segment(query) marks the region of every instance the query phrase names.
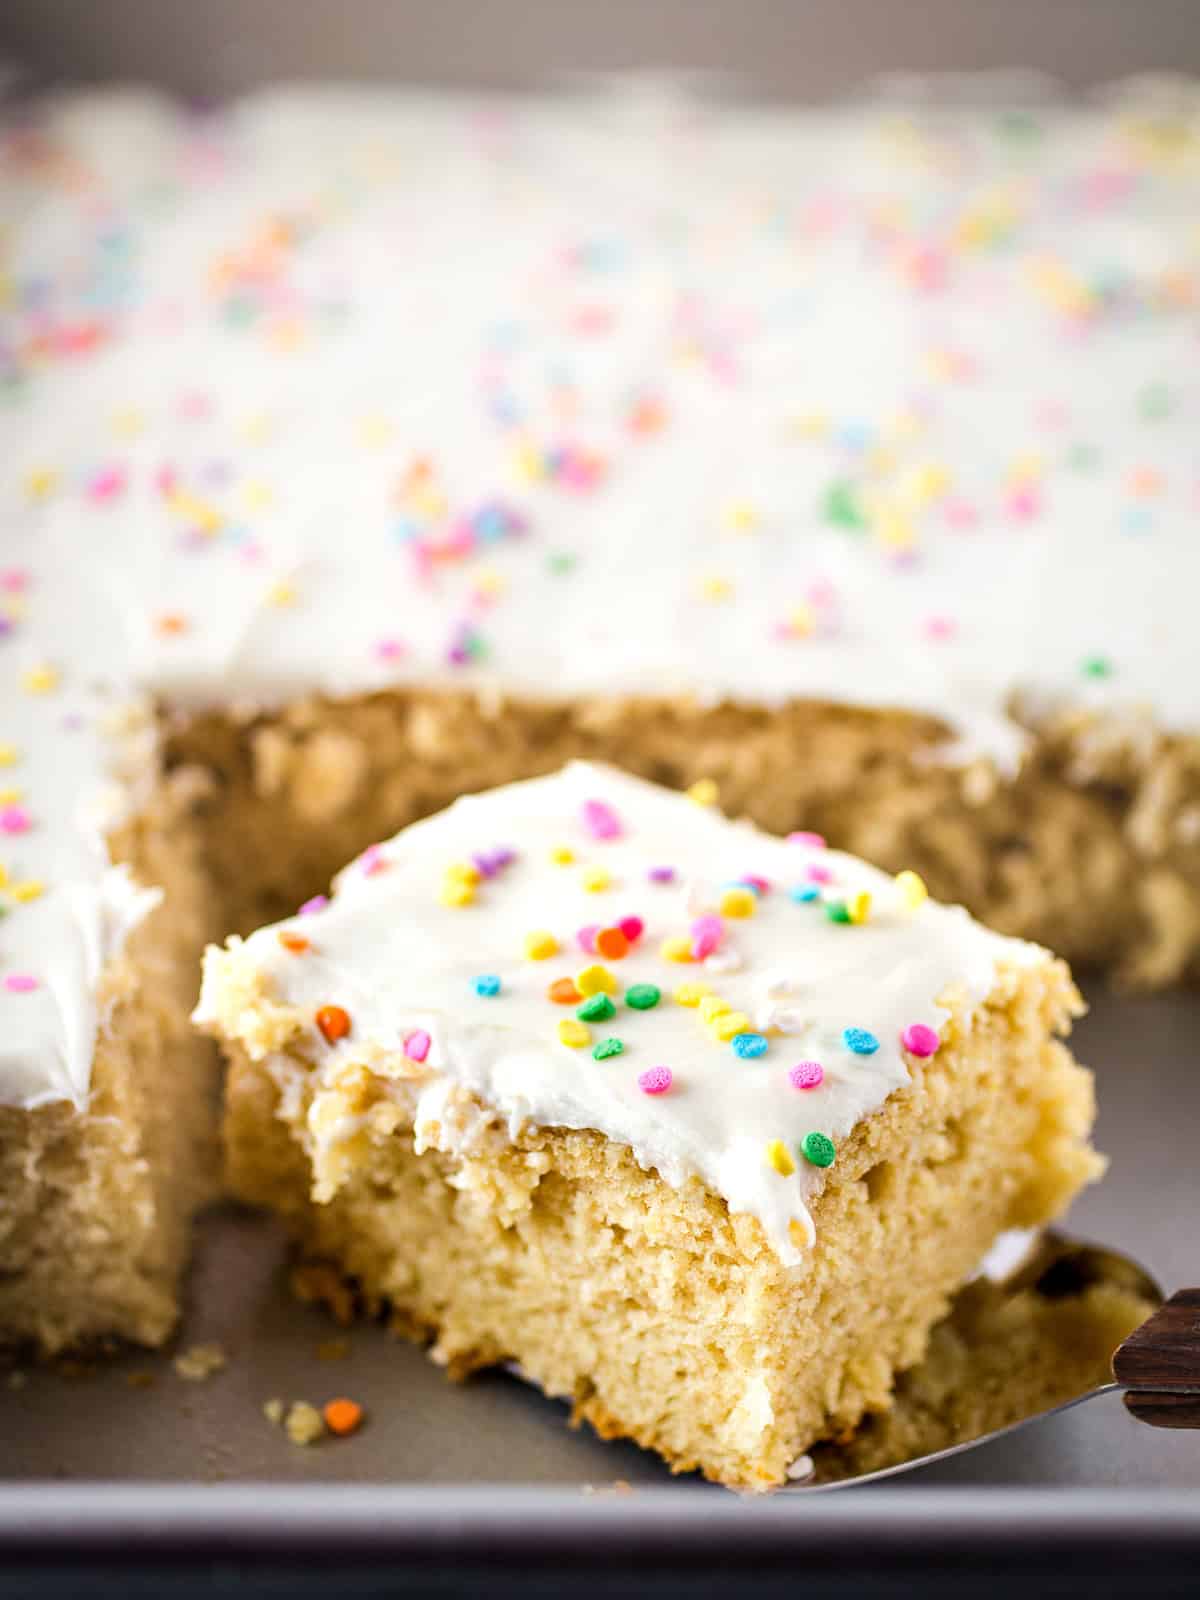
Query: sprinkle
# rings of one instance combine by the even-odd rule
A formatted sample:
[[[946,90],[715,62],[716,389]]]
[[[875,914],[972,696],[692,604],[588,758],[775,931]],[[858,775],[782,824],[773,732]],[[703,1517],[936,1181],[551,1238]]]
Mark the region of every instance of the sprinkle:
[[[599,1042],[592,1050],[593,1058],[599,1061],[610,1058],[623,1053],[624,1045],[620,1039],[610,1037]]]
[[[620,926],[599,929],[595,937],[595,947],[598,954],[610,960],[621,960],[629,951],[629,942]]]
[[[1085,659],[1081,664],[1081,672],[1086,676],[1098,679],[1107,678],[1112,674],[1113,668],[1110,660],[1102,656],[1093,656]]]
[[[688,797],[696,803],[705,806],[715,805],[719,796],[719,790],[715,780],[706,777],[698,780],[688,787],[686,791]]]
[[[691,926],[691,956],[697,961],[702,960],[715,952],[719,947],[724,936],[724,925],[721,917],[711,914],[707,914],[695,920]]]
[[[498,975],[486,974],[475,977],[472,984],[475,993],[481,997],[494,997],[500,993],[502,983]]]
[[[634,985],[627,990],[624,998],[627,1005],[637,1010],[651,1010],[659,1004],[661,997],[661,990],[654,984],[644,983]]]
[[[730,1011],[716,1018],[713,1024],[713,1033],[723,1042],[731,1042],[736,1035],[749,1031],[750,1019],[746,1014],[738,1011]]]
[[[588,997],[579,1008],[576,1014],[581,1021],[590,1022],[598,1022],[608,1020],[616,1014],[616,1008],[611,998],[606,994],[601,992]]]
[[[599,993],[615,994],[619,986],[616,979],[608,969],[598,964],[583,969],[575,978],[575,984],[581,996],[589,996]]]
[[[555,846],[550,853],[550,860],[557,865],[571,865],[575,859],[574,851],[566,846]]]
[[[669,866],[657,866],[649,869],[647,875],[649,881],[658,884],[671,884],[675,879],[676,873],[674,868]]]
[[[600,867],[589,867],[584,870],[581,879],[583,888],[589,892],[601,892],[610,887],[612,882],[611,874],[605,869]]]
[[[822,1065],[815,1061],[803,1061],[790,1068],[788,1076],[792,1086],[798,1090],[808,1090],[820,1086],[824,1078],[824,1070]]]
[[[592,837],[599,839],[612,839],[620,836],[622,832],[622,825],[614,809],[606,802],[599,800],[587,800],[583,806],[583,825]]]
[[[901,1042],[904,1049],[917,1057],[924,1058],[932,1056],[939,1048],[940,1040],[935,1030],[923,1024],[915,1023],[906,1027],[901,1034]]]
[[[329,903],[329,898],[321,893],[305,901],[298,909],[298,915],[305,916],[314,914],[324,909]]]
[[[923,880],[914,870],[904,870],[897,875],[894,881],[903,903],[910,910],[916,910],[928,897],[928,890]]]
[[[673,1081],[673,1074],[667,1066],[656,1066],[640,1074],[637,1081],[640,1089],[645,1093],[651,1095],[658,1095],[666,1093],[671,1089]]]
[[[819,863],[811,863],[807,866],[805,874],[809,881],[818,884],[827,885],[833,882],[833,873],[830,868]]]
[[[8,742],[2,742],[0,746],[0,767],[7,767],[16,763],[19,758],[17,748]]]
[[[525,956],[531,960],[544,960],[556,954],[559,948],[558,942],[552,934],[542,929],[525,935],[523,947]]]
[[[832,1140],[825,1134],[818,1132],[810,1132],[804,1138],[800,1146],[800,1151],[809,1163],[820,1168],[827,1168],[833,1165],[836,1155],[836,1148]]]
[[[864,891],[853,895],[847,903],[847,909],[850,922],[855,925],[863,925],[868,919],[871,906],[871,895]]]
[[[735,1053],[740,1059],[756,1059],[765,1054],[768,1048],[768,1040],[764,1035],[753,1032],[740,1032],[733,1037],[731,1042]]]
[[[551,983],[547,991],[547,999],[556,1004],[575,1004],[582,998],[581,994],[574,981],[569,978],[560,978]]]
[[[335,1005],[324,1005],[316,1012],[315,1019],[317,1027],[328,1043],[333,1044],[348,1034],[351,1026],[350,1016],[342,1007]]]
[[[28,811],[24,807],[17,805],[8,805],[0,809],[0,830],[7,834],[19,834],[27,832],[32,824]]]
[[[449,907],[461,907],[471,904],[475,898],[475,891],[472,883],[463,877],[448,873],[443,882],[439,891],[439,902]]]
[[[58,687],[59,677],[57,669],[49,664],[44,663],[26,669],[21,676],[21,684],[25,691],[33,696],[51,693]]]
[[[304,937],[286,930],[280,930],[277,935],[279,945],[293,954],[303,954],[311,948],[310,941]]]
[[[755,874],[745,874],[738,881],[738,885],[751,889],[760,900],[770,893],[771,886],[769,880]]]
[[[842,1036],[845,1046],[855,1054],[864,1055],[874,1054],[879,1049],[879,1041],[873,1034],[864,1029],[856,1027],[847,1027],[843,1032]]]
[[[782,1139],[774,1139],[767,1143],[765,1152],[767,1164],[782,1176],[788,1177],[794,1174],[797,1166]]]
[[[751,889],[740,887],[726,889],[721,898],[720,909],[723,916],[742,919],[753,916],[757,908],[757,897]]]
[[[474,889],[483,879],[485,874],[478,862],[474,861],[450,863],[447,867],[444,875],[448,881],[459,881]]]
[[[559,1022],[557,1031],[560,1042],[569,1048],[576,1049],[586,1046],[590,1039],[590,1032],[585,1024],[573,1018],[566,1018]]]
[[[34,991],[39,987],[38,979],[33,975],[24,973],[8,974],[4,980],[4,986],[9,992],[18,993],[25,993]]]
[[[599,925],[585,925],[576,932],[576,940],[581,949],[588,954],[595,954],[595,939],[599,929]]]
[[[730,1012],[731,1008],[730,1004],[719,996],[708,994],[699,1001],[699,1014],[703,1022],[710,1024],[715,1022],[717,1018]]]
[[[793,887],[789,892],[790,899],[798,903],[811,903],[819,898],[819,889],[813,884],[801,884]]]
[[[709,993],[708,986],[702,983],[694,982],[680,984],[675,990],[673,996],[676,1003],[687,1008],[696,1008]]]
[[[664,941],[660,948],[661,957],[668,961],[679,963],[690,963],[693,959],[690,939],[686,936],[671,936]]]
[[[322,1417],[329,1432],[337,1436],[346,1436],[355,1432],[363,1422],[364,1414],[362,1406],[353,1400],[345,1398],[337,1398],[326,1403],[322,1410]]]
[[[796,831],[787,835],[786,842],[814,849],[826,849],[826,840],[821,834],[808,831]]]
[[[427,1059],[431,1045],[431,1038],[427,1031],[420,1028],[407,1035],[403,1042],[403,1047],[406,1058],[418,1063],[422,1063]]]
[[[825,909],[828,920],[835,923],[849,925],[852,919],[846,902],[840,899],[826,901]]]
[[[621,919],[617,925],[625,937],[629,945],[634,945],[644,932],[644,921],[638,916],[628,916]]]

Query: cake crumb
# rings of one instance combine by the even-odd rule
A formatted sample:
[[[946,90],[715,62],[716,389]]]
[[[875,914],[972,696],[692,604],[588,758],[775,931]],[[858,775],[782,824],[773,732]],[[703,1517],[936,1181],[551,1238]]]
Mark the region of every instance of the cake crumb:
[[[291,1405],[284,1422],[285,1430],[293,1443],[300,1446],[310,1446],[325,1434],[325,1424],[319,1411],[307,1401],[296,1401]]]
[[[285,1403],[280,1397],[272,1397],[263,1404],[262,1410],[265,1417],[271,1424],[277,1426],[282,1422],[285,1412]]]
[[[146,1390],[154,1387],[157,1381],[156,1375],[150,1371],[138,1370],[127,1374],[125,1380],[127,1388],[137,1390]]]
[[[177,1375],[187,1381],[204,1382],[227,1365],[227,1354],[219,1343],[194,1344],[174,1359],[173,1366]]]
[[[19,1369],[15,1369],[8,1374],[7,1381],[7,1387],[12,1390],[18,1390],[26,1387],[28,1380],[28,1374],[24,1371]]]
[[[295,1267],[290,1275],[290,1287],[295,1297],[303,1303],[324,1305],[339,1325],[348,1327],[354,1320],[355,1305],[354,1294],[339,1273],[326,1263],[306,1262]]]
[[[347,1359],[351,1350],[350,1342],[344,1338],[332,1338],[318,1342],[315,1351],[316,1358],[323,1362],[338,1362]]]

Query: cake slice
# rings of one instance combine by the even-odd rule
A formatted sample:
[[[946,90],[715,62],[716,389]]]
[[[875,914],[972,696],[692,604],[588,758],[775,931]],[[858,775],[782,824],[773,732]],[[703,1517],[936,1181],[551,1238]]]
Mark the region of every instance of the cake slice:
[[[897,1373],[919,1361],[932,1328],[1001,1230],[1046,1222],[1103,1168],[1087,1141],[1093,1114],[1092,1081],[1058,1040],[1082,1006],[1065,966],[1040,948],[990,933],[960,909],[934,905],[913,873],[892,878],[806,834],[774,839],[690,799],[603,767],[574,763],[557,774],[466,798],[365,853],[297,917],[208,952],[197,1021],[224,1040],[231,1061],[225,1133],[235,1192],[282,1215],[310,1255],[332,1263],[455,1375],[509,1361],[606,1436],[630,1436],[682,1469],[743,1489],[776,1486],[807,1447],[888,1406]]]

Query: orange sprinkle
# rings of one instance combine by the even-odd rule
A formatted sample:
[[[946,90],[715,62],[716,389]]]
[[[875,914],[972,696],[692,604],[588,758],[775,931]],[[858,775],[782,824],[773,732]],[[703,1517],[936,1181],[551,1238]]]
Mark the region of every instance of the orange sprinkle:
[[[157,627],[159,632],[164,635],[178,635],[187,631],[189,625],[186,617],[179,613],[164,613],[157,619]]]
[[[282,947],[295,954],[303,953],[310,949],[310,940],[300,935],[281,930],[278,934],[278,941]]]
[[[337,1398],[327,1403],[323,1408],[322,1415],[326,1426],[332,1434],[343,1436],[353,1433],[362,1423],[364,1414],[362,1406],[353,1400],[345,1398]]]
[[[573,980],[569,978],[560,978],[551,983],[547,991],[547,997],[556,1004],[568,1005],[577,1003],[582,997]]]
[[[342,1007],[335,1005],[325,1005],[317,1011],[315,1019],[317,1027],[330,1045],[349,1033],[351,1025],[351,1020],[348,1014]]]
[[[597,953],[608,959],[619,960],[628,953],[629,941],[620,927],[602,928],[595,936],[594,942]]]

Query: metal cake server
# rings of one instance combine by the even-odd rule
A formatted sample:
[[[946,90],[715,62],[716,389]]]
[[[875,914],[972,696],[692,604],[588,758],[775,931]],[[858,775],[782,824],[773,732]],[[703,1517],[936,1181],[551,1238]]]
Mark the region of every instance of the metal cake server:
[[[1085,1391],[1061,1403],[981,1434],[962,1438],[945,1447],[862,1473],[840,1468],[836,1460],[821,1460],[810,1473],[775,1492],[807,1494],[877,1481],[941,1461],[1071,1409],[1097,1397],[1122,1392],[1130,1415],[1156,1427],[1200,1428],[1200,1288],[1181,1289],[1168,1299],[1148,1272],[1128,1256],[1050,1231],[1043,1235],[1020,1270],[1006,1280],[1005,1287],[1014,1291],[1030,1289],[1051,1300],[1078,1295],[1097,1284],[1109,1283],[1157,1305],[1157,1309],[1117,1349],[1112,1359],[1113,1381]]]

